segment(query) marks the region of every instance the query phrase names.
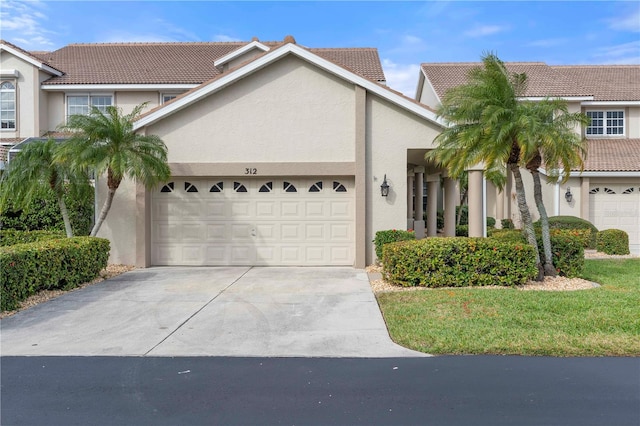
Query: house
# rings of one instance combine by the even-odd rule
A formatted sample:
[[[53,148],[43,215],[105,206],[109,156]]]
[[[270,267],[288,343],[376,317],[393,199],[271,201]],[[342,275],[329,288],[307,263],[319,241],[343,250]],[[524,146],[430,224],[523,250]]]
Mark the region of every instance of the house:
[[[505,63],[510,72],[527,74],[529,82],[524,98],[534,101],[549,97],[566,99],[570,112],[582,112],[592,119],[588,126],[575,130],[586,137],[588,152],[583,171],[574,170],[566,183],[549,183],[543,186],[543,199],[550,216],[565,215],[576,216],[589,220],[600,230],[612,228],[621,229],[628,233],[632,253],[640,254],[640,65],[550,66],[541,62],[525,62],[521,63]],[[435,109],[447,90],[465,82],[468,71],[481,63],[422,63],[416,96],[417,101]],[[515,198],[515,191],[510,182],[502,193],[487,182],[484,200],[487,215],[498,219],[511,218],[516,224],[520,221]],[[535,206],[532,191],[532,179],[526,171],[522,176],[525,181],[528,205]],[[534,221],[539,217],[534,206],[531,211]],[[541,170],[543,183],[547,182],[546,171]]]
[[[304,47],[289,36],[280,42],[262,42],[256,38],[248,42],[73,44],[52,52],[29,52],[5,41],[0,42],[3,96],[1,144],[12,145],[29,138],[51,135],[71,114],[88,113],[90,105],[100,108],[115,104],[126,112],[144,101],[150,106],[134,125],[137,131],[160,136],[167,145],[172,180],[150,191],[132,181],[123,181],[99,235],[111,239],[111,261],[139,266],[160,265],[345,265],[363,267],[375,260],[372,243],[376,230],[414,228],[420,234],[425,233],[422,208],[423,184],[443,195],[427,199],[428,235],[435,235],[437,200],[447,205],[446,236],[455,234],[453,211],[458,197],[456,182],[425,162],[424,156],[442,127],[432,109],[387,87],[376,48],[321,49]],[[106,188],[103,178],[97,178],[97,205],[103,204]],[[472,207],[471,215],[482,221],[480,205]],[[389,185],[389,193],[383,196],[381,185]],[[414,180],[416,206],[413,210]]]

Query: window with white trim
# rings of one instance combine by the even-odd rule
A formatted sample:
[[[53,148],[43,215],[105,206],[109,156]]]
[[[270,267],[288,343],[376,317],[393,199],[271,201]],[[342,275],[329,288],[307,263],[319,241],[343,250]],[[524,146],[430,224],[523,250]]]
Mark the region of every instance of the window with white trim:
[[[67,116],[76,115],[76,114],[87,115],[90,113],[92,106],[97,108],[104,113],[107,107],[113,105],[113,97],[110,95],[67,95]]]
[[[16,130],[16,92],[15,85],[11,82],[5,81],[0,84],[0,124],[2,130]]]
[[[608,136],[624,135],[624,111],[620,110],[614,111],[586,111],[586,115],[590,118],[590,122],[586,129],[586,136],[597,136],[599,135]]]

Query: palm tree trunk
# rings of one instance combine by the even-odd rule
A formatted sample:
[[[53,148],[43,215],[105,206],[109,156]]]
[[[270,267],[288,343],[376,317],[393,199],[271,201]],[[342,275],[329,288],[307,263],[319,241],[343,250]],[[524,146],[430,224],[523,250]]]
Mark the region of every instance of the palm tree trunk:
[[[519,167],[517,163],[510,163],[509,167],[514,177],[514,181],[516,189],[517,201],[524,230],[528,243],[535,248],[535,256],[538,272],[537,281],[543,281],[544,277],[544,270],[541,263],[536,238],[530,213],[526,201],[525,191]]]
[[[544,264],[544,275],[554,277],[557,275],[552,260],[552,251],[550,239],[550,232],[547,212],[543,202],[541,184],[539,173],[537,170],[530,170],[533,178],[534,186],[534,196],[536,205],[539,213],[542,230],[542,239],[545,259]]]
[[[60,210],[63,220],[65,228],[66,236],[69,238],[73,237],[73,233],[68,212],[66,205],[64,201],[63,194],[56,192],[56,195]]]
[[[107,197],[104,204],[102,208],[99,216],[89,236],[95,237],[97,234],[111,207],[113,199],[115,195],[116,189],[108,189]]]

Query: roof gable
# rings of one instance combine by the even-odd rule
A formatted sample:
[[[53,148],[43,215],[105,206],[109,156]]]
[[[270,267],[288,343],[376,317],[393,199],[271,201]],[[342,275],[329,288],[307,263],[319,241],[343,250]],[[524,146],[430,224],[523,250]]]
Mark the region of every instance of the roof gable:
[[[288,55],[294,55],[328,72],[352,83],[356,84],[396,105],[439,125],[444,126],[431,109],[383,85],[363,77],[347,68],[333,62],[315,53],[310,49],[303,48],[293,43],[286,43],[273,49],[237,68],[219,76],[186,93],[166,104],[158,107],[140,116],[134,125],[134,129],[139,129],[153,123],[190,105],[195,102],[232,84],[236,81],[247,76]]]
[[[41,70],[55,76],[60,76],[64,74],[61,71],[48,64],[44,62],[38,57],[4,40],[0,40],[0,50],[5,51],[27,62]]]
[[[269,47],[261,43],[257,40],[253,40],[252,42],[236,50],[231,52],[224,56],[214,61],[214,66],[218,67],[228,63],[235,59],[237,59],[253,50],[258,50],[262,52],[265,52],[271,49]]]

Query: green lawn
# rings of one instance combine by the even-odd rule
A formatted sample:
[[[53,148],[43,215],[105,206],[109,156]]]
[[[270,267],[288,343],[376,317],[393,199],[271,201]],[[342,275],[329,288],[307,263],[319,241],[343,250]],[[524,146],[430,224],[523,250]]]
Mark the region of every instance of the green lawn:
[[[582,278],[601,284],[601,288],[566,292],[524,291],[513,289],[456,288],[387,293],[378,294],[378,300],[392,339],[399,344],[418,351],[434,354],[504,354],[570,356],[640,356],[640,259],[619,260],[586,260]]]

